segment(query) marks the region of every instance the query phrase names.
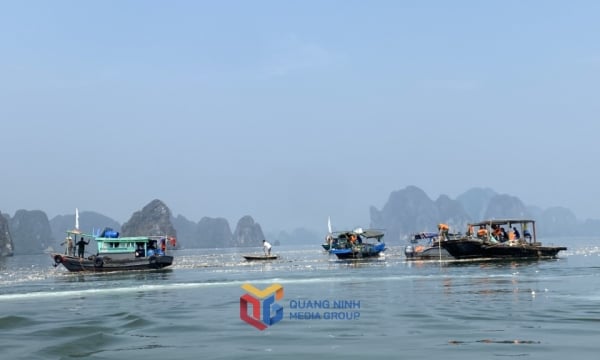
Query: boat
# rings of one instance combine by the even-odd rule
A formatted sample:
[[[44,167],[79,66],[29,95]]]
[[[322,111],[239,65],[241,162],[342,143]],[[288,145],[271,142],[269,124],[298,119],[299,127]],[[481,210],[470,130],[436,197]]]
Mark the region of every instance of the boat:
[[[351,231],[346,231],[331,233],[329,253],[336,255],[338,259],[352,259],[378,257],[386,249],[385,244],[382,240],[384,233],[379,230],[371,229],[363,230],[362,228],[358,228]]]
[[[67,254],[51,253],[55,267],[62,264],[66,269],[72,272],[106,272],[140,270],[161,269],[172,265],[174,257],[166,254],[167,243],[174,244],[174,237],[162,236],[150,236],[120,237],[118,232],[111,229],[106,229],[98,236],[82,233],[76,226],[76,230],[67,231],[67,238],[79,239],[89,243],[93,240],[97,243],[97,254],[87,257],[76,256],[71,250],[67,250]]]
[[[440,234],[437,232],[422,232],[413,234],[410,238],[410,244],[405,247],[404,253],[407,260],[441,260],[454,259],[454,257],[448,253],[448,251],[440,246]],[[448,238],[455,238],[458,234],[448,234]]]
[[[535,221],[530,219],[493,219],[470,224],[468,226],[467,235],[440,242],[440,246],[457,259],[536,259],[555,258],[560,251],[567,250],[565,246],[543,246],[537,239]]]
[[[275,260],[279,258],[278,255],[242,255],[246,260],[251,261],[258,261]]]

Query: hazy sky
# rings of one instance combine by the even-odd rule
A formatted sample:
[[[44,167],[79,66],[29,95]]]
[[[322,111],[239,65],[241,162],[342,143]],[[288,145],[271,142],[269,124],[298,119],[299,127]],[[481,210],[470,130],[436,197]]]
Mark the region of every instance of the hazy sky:
[[[205,216],[227,218],[233,228],[241,216],[249,214],[267,231],[303,227],[326,230],[328,215],[335,226],[369,226],[369,206],[383,207],[390,193],[415,184],[435,200],[442,193],[454,197],[473,187],[489,187],[498,192],[520,197],[528,205],[568,207],[581,219],[600,218],[598,171],[600,124],[600,1],[181,1],[0,1],[0,211],[13,215],[17,209],[42,209],[50,216],[73,213],[75,208],[97,211],[122,222],[155,198],[163,200],[173,212],[196,222]]]

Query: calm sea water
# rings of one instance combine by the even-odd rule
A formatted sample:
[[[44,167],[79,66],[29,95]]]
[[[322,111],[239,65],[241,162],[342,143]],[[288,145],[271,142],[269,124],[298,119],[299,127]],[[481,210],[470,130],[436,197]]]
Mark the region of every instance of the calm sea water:
[[[3,359],[61,359],[82,358],[105,359],[298,359],[317,358],[338,359],[390,358],[415,359],[479,359],[516,357],[530,359],[597,359],[600,348],[600,251],[594,241],[580,242],[552,241],[570,248],[559,259],[528,262],[407,262],[402,255],[402,247],[390,247],[384,258],[367,261],[339,261],[323,252],[318,246],[273,249],[282,259],[267,263],[250,263],[243,260],[238,249],[175,251],[175,265],[164,271],[84,275],[69,273],[62,267],[54,268],[48,255],[12,257],[0,260],[0,347]],[[261,331],[240,319],[240,297],[246,293],[241,287],[246,282],[261,290],[277,282],[284,287],[284,296],[276,302],[283,307],[283,319]]]

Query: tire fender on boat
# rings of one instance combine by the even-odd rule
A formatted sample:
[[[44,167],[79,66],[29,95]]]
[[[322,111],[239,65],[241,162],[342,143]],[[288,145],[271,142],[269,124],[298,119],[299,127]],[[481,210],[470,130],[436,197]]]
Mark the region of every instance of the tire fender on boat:
[[[94,262],[95,267],[103,267],[103,265],[104,263],[102,258],[101,257],[97,257]]]
[[[58,254],[54,256],[54,258],[55,264],[59,264],[62,263],[63,259],[61,255]]]

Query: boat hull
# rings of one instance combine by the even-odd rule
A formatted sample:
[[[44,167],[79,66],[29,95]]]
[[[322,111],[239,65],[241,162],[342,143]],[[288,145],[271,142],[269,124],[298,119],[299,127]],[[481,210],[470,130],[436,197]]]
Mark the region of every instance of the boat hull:
[[[462,239],[443,241],[441,243],[441,247],[447,251],[451,256],[457,259],[462,259],[479,258],[483,257],[483,241],[479,239],[472,239],[468,238],[466,239]]]
[[[505,243],[494,244],[486,243],[478,239],[461,239],[455,240],[443,241],[441,245],[446,250],[456,259],[475,259],[480,258],[503,259],[530,259],[553,258],[562,250],[566,250],[566,247],[554,246],[543,246],[536,244],[516,244],[512,245]]]
[[[385,249],[385,243],[379,243],[377,244],[366,244],[349,248],[333,248],[329,250],[330,254],[336,255],[338,259],[354,259],[367,258],[378,257]]]
[[[276,255],[243,255],[244,258],[248,261],[261,261],[274,260],[278,259],[278,256]]]
[[[405,248],[405,253],[406,259],[411,260],[442,260],[455,259],[448,251],[441,247],[437,246],[431,246],[425,247],[421,246],[413,247],[410,245]]]
[[[166,255],[161,255],[146,257],[131,259],[111,259],[110,256],[92,256],[88,258],[81,258],[57,254],[51,254],[56,266],[61,264],[68,270],[72,272],[108,272],[123,271],[152,270],[161,269],[172,265],[173,257]]]
[[[556,257],[559,251],[568,249],[565,247],[543,246],[531,245],[527,244],[525,245],[516,245],[512,246],[504,245],[496,245],[486,246],[484,249],[484,256],[492,258],[504,258],[508,259],[521,258],[525,259],[546,258],[552,258]]]

